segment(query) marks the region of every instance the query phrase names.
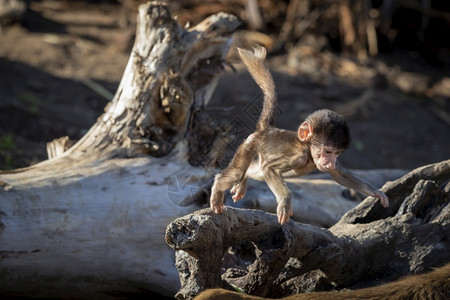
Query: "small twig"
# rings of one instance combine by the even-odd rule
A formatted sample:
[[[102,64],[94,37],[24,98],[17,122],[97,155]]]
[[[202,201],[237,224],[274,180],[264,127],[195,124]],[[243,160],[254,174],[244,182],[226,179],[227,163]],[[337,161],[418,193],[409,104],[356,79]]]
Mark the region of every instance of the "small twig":
[[[446,123],[446,124],[450,126],[450,113],[449,113],[446,111],[435,106],[431,107],[431,112],[436,116],[442,121]]]
[[[105,88],[99,84],[88,78],[75,77],[74,79],[80,82],[101,96],[107,100],[110,101],[113,99],[114,95],[109,91]]]
[[[261,14],[260,10],[258,6],[258,1],[256,0],[247,0],[246,3],[247,21],[248,21],[251,28],[256,30],[261,29],[264,27],[264,23]]]

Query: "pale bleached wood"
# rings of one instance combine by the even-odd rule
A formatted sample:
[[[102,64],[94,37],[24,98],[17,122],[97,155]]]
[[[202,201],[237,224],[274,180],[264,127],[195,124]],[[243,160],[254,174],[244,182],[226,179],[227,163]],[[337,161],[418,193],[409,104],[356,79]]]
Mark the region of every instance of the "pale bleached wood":
[[[191,167],[188,163],[188,142],[186,135],[190,113],[208,102],[224,64],[233,33],[240,23],[235,16],[221,13],[210,17],[198,25],[188,29],[182,28],[172,16],[167,4],[151,2],[139,6],[136,40],[120,84],[114,98],[86,135],[69,149],[50,144],[50,159],[27,168],[0,173],[0,296],[11,295],[84,299],[114,298],[118,295],[134,295],[152,291],[171,296],[175,293],[179,285],[173,254],[164,241],[165,227],[175,218],[199,208],[189,203],[192,198],[192,186],[201,190],[212,176],[207,169]],[[189,178],[189,186],[181,185],[181,190],[173,191],[174,181]],[[183,199],[187,199],[188,205],[182,206]]]

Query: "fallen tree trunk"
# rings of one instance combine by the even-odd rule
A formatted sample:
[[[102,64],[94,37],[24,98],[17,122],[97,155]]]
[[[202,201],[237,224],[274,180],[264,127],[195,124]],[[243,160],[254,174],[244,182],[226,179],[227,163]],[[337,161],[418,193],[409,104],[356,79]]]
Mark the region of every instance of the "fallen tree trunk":
[[[418,273],[450,262],[450,205],[449,201],[450,181],[450,160],[419,168],[384,186],[383,190],[390,199],[390,206],[386,210],[375,199],[370,197],[348,213],[335,225],[328,230],[323,228],[292,222],[280,226],[275,215],[265,213],[260,211],[226,208],[222,215],[213,214],[208,208],[175,220],[167,227],[166,238],[169,245],[177,251],[177,267],[180,274],[181,288],[177,295],[177,299],[191,299],[201,291],[208,288],[237,286],[252,295],[277,297],[302,292],[362,287],[393,280],[410,273]],[[249,240],[255,249],[244,251],[235,251]],[[227,269],[225,273],[221,272],[222,266]]]
[[[67,138],[54,141],[65,145],[49,144],[51,159],[27,168],[0,173],[0,295],[67,298],[103,298],[154,291],[167,295],[173,295],[179,285],[171,251],[164,241],[164,230],[171,220],[199,208],[191,205],[183,206],[178,202],[192,195],[188,189],[177,190],[171,197],[169,188],[174,180],[190,178],[190,185],[202,189],[212,175],[205,169],[192,167],[187,162],[190,145],[187,138],[198,130],[193,120],[196,111],[207,103],[214,89],[218,74],[223,70],[232,34],[240,23],[235,16],[221,13],[212,16],[192,28],[183,29],[172,16],[166,4],[150,2],[140,6],[135,43],[122,79],[114,98],[98,121],[80,141],[67,150]]]

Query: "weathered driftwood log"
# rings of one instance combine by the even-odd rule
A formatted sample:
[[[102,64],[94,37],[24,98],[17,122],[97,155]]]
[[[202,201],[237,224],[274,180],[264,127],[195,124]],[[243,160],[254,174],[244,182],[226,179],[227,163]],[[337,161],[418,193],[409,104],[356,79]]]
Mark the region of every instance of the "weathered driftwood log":
[[[177,251],[177,267],[180,273],[181,288],[177,295],[177,299],[190,299],[204,289],[234,285],[253,295],[266,296],[281,296],[301,292],[360,287],[393,280],[407,274],[416,273],[450,262],[450,205],[449,201],[450,183],[450,160],[419,168],[384,186],[383,190],[390,199],[390,207],[386,210],[373,198],[369,197],[348,213],[335,225],[328,230],[323,228],[292,222],[281,226],[277,223],[276,216],[261,211],[226,208],[222,215],[216,215],[207,208],[175,220],[167,227],[166,238],[169,245]],[[253,251],[239,251],[232,247],[250,241],[253,245]],[[232,251],[234,264],[229,263]],[[250,252],[252,259],[245,258]],[[227,268],[226,272],[222,273],[222,267]]]
[[[232,34],[240,23],[235,16],[219,13],[188,29],[182,28],[172,16],[166,4],[152,2],[140,6],[135,44],[115,97],[97,122],[83,138],[67,150],[66,138],[58,141],[65,145],[49,145],[51,159],[28,168],[0,173],[0,298],[4,295],[67,298],[104,298],[125,293],[142,293],[150,290],[171,296],[175,293],[179,284],[171,250],[164,241],[165,227],[175,218],[194,210],[195,206],[182,206],[183,199],[189,198],[192,192],[183,186],[174,192],[170,190],[176,180],[191,180],[188,187],[197,186],[199,191],[211,176],[204,168],[194,168],[187,163],[188,151],[191,147],[186,136],[193,135],[196,129],[194,111],[207,103],[214,89],[218,74],[223,70]]]

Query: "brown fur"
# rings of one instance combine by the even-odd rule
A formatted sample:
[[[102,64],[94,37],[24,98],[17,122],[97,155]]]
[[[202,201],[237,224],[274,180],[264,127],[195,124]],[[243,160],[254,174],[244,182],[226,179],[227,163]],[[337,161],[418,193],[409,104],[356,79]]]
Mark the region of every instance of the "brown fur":
[[[326,109],[322,109],[311,114],[304,120],[308,123],[314,128],[314,134],[324,139],[318,143],[320,144],[326,143],[337,149],[347,149],[350,143],[350,132],[347,124],[344,118],[340,115],[330,110]]]
[[[346,123],[342,116],[329,110],[320,110],[310,115],[300,126],[298,132],[280,129],[271,126],[277,99],[273,79],[264,62],[267,53],[264,48],[259,47],[252,52],[247,50],[239,49],[239,53],[250,73],[264,92],[264,106],[255,132],[248,137],[239,147],[229,165],[219,174],[215,178],[211,193],[210,202],[211,209],[217,213],[221,213],[223,209],[224,192],[230,189],[234,202],[242,199],[246,193],[247,178],[264,181],[276,197],[277,203],[277,216],[280,224],[286,223],[292,215],[291,194],[284,181],[283,177],[302,176],[317,168],[321,171],[327,171],[339,183],[368,195],[380,198],[383,205],[388,206],[388,200],[386,196],[366,182],[358,178],[336,163],[337,156],[347,147],[350,141],[350,134]],[[253,159],[257,157],[257,162]]]
[[[241,56],[242,60],[249,70],[256,83],[260,86],[264,94],[264,100],[263,109],[257,124],[256,132],[261,132],[267,130],[273,121],[273,115],[277,101],[277,99],[274,82],[270,73],[264,64],[264,62],[266,55],[266,49],[261,47],[256,48],[254,53],[250,52],[250,51],[238,48],[239,55]]]
[[[373,300],[446,300],[450,299],[450,263],[429,273],[407,277],[394,282],[373,287],[350,291],[340,292],[321,292],[292,295],[281,299],[290,300],[320,300],[324,299],[341,300],[354,300],[358,299]],[[229,291],[222,289],[211,289],[203,292],[198,295],[194,300],[255,300],[264,298]]]

